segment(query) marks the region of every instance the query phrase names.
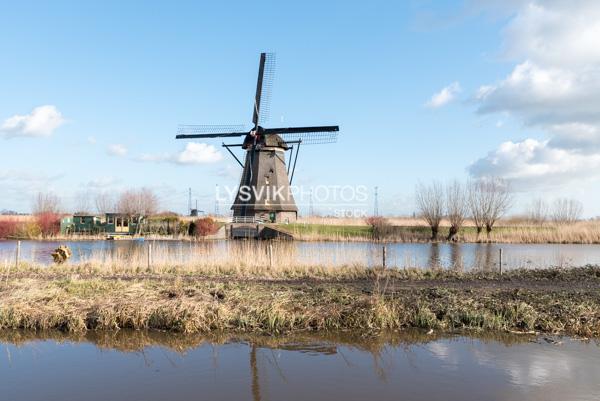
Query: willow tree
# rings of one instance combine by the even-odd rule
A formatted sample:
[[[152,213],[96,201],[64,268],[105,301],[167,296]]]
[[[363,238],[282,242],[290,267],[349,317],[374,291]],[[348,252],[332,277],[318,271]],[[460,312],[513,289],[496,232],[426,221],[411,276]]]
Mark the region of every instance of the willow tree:
[[[562,224],[572,224],[576,222],[580,219],[583,209],[582,203],[579,200],[562,198],[554,200],[552,211],[552,218],[555,223]]]
[[[468,205],[466,199],[465,187],[458,181],[456,180],[446,185],[445,196],[446,194],[446,215],[450,224],[449,232],[447,238],[448,242],[454,240],[462,226],[466,217],[468,210]]]
[[[485,178],[470,183],[467,197],[472,218],[477,230],[477,239],[482,231],[485,227],[488,240],[496,222],[507,212],[510,207],[512,199],[512,195],[506,181],[498,178]]]
[[[428,186],[421,183],[418,184],[416,188],[416,204],[419,212],[419,216],[426,221],[431,230],[431,239],[435,241],[438,236],[440,223],[441,223],[444,213],[444,187],[438,182],[434,182]]]

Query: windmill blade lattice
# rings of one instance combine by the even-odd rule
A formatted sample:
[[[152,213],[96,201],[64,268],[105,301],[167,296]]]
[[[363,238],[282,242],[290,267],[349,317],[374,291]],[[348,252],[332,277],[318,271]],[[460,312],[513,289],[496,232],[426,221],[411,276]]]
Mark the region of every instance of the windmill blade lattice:
[[[279,134],[285,142],[294,142],[301,141],[302,145],[306,145],[325,144],[336,143],[338,136],[338,132],[307,132],[303,133],[283,133]]]
[[[260,101],[258,121],[258,125],[263,125],[269,121],[273,86],[276,68],[276,57],[275,53],[266,53],[262,83],[262,92]]]
[[[241,136],[246,135],[248,131],[246,130],[244,125],[179,125],[177,132],[176,139],[208,138],[238,137]]]
[[[209,134],[238,133],[246,133],[248,132],[246,128],[243,124],[237,125],[179,125],[177,131],[178,134]]]

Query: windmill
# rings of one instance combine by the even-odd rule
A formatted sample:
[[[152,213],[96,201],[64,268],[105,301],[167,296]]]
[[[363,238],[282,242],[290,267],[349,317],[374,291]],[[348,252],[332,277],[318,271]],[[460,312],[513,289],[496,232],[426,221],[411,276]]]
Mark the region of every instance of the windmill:
[[[296,221],[298,210],[290,186],[294,176],[300,144],[320,144],[336,142],[339,126],[320,126],[277,128],[266,128],[262,126],[268,118],[275,67],[275,55],[271,53],[261,53],[256,91],[253,109],[253,128],[247,131],[243,125],[226,126],[212,125],[180,125],[175,139],[210,138],[227,138],[244,137],[242,143],[234,144],[222,144],[242,168],[240,184],[232,209],[235,222],[253,222],[257,221],[280,222]],[[230,148],[240,147],[246,151],[244,164]],[[285,153],[289,151],[289,160],[286,167]]]

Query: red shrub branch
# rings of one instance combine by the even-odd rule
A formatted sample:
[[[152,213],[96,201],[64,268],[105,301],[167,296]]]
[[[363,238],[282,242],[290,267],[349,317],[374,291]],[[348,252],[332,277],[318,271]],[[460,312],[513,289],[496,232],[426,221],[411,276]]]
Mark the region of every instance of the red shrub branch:
[[[44,212],[35,215],[35,220],[41,232],[42,236],[46,237],[55,235],[59,233],[60,229],[60,221],[61,217],[59,214],[52,212]]]
[[[16,235],[18,230],[18,221],[15,219],[5,219],[1,220],[0,221],[0,239],[3,239]]]

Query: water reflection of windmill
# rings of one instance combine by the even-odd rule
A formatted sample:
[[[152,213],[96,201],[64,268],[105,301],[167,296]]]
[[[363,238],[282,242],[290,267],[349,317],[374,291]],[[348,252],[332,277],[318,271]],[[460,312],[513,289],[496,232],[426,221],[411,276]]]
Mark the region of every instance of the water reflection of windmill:
[[[296,343],[284,344],[272,347],[265,347],[272,351],[273,349],[298,352],[316,354],[333,355],[338,352],[337,346],[329,344],[321,343]],[[260,401],[262,400],[257,352],[261,347],[251,340],[248,344],[250,351],[250,361],[251,391],[253,401]],[[278,365],[275,359],[269,360],[275,367],[283,378],[285,381],[284,373]]]
[[[275,68],[275,56],[271,53],[261,53],[256,91],[253,110],[253,128],[247,131],[244,126],[180,125],[176,139],[205,138],[223,138],[244,137],[243,142],[239,144],[223,144],[243,169],[238,192],[232,206],[234,221],[253,222],[257,220],[272,222],[288,222],[296,220],[298,210],[290,188],[294,175],[300,144],[315,144],[332,143],[337,140],[339,126],[320,126],[277,128],[265,128],[261,125],[267,120],[269,112],[272,86]],[[244,164],[231,150],[232,147],[240,147],[246,151]],[[289,160],[286,168],[285,151],[290,151]]]

